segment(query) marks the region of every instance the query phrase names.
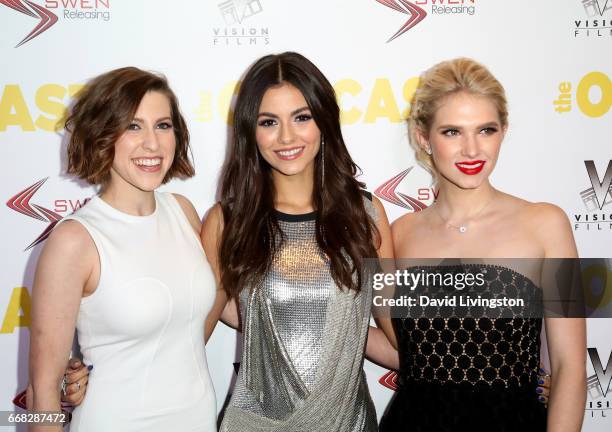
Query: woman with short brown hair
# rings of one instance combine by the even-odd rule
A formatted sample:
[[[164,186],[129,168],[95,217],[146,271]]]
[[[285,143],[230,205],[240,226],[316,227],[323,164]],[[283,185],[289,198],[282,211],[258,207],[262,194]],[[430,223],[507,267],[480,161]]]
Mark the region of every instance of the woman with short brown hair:
[[[96,365],[89,377],[87,396],[74,412],[71,431],[152,431],[216,431],[216,399],[208,371],[203,342],[205,335],[203,324],[215,300],[215,281],[199,240],[200,220],[191,203],[181,196],[155,191],[158,187],[175,177],[190,177],[195,173],[189,158],[189,135],[174,94],[164,77],[132,67],[110,71],[92,80],[78,97],[67,121],[67,129],[71,134],[68,146],[68,172],[101,188],[99,194],[55,228],[46,243],[39,260],[34,283],[30,356],[30,375],[34,411],[60,411],[60,383],[76,326],[85,364]],[[59,426],[34,430],[62,430]],[[174,367],[177,359],[181,359],[180,367]]]

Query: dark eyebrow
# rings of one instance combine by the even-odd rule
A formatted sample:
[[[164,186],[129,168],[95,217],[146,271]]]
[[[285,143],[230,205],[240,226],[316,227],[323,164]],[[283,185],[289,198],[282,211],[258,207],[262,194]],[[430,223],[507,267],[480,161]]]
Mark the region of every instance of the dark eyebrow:
[[[495,127],[500,128],[500,127],[499,123],[495,121],[491,121],[477,126],[477,129],[483,129],[489,127]],[[437,128],[438,130],[449,129],[463,129],[461,128],[463,127],[450,124],[446,124],[448,125],[442,125]]]
[[[292,117],[293,116],[307,110],[311,110],[308,106],[304,106],[295,110],[290,113]],[[259,112],[258,117],[262,116],[274,118],[278,118],[279,117],[275,114],[267,112]]]
[[[437,128],[438,130],[447,129],[462,129],[460,128],[462,127],[448,124],[446,125],[441,125]]]
[[[479,129],[482,129],[490,127],[495,127],[500,128],[500,126],[498,122],[493,121],[484,124],[480,126],[479,125]]]
[[[169,120],[172,121],[172,119],[170,116],[166,116],[156,120],[155,123],[157,123],[161,121],[165,121]],[[134,121],[141,123],[144,123],[144,120],[139,118],[133,118],[133,122]]]

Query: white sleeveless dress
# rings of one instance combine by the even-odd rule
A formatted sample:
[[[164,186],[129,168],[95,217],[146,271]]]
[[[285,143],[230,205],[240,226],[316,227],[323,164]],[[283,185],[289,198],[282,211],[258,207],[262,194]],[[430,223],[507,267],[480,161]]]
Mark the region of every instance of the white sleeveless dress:
[[[156,208],[153,214],[146,216],[128,215],[114,208],[96,196],[86,205],[65,219],[78,221],[87,229],[97,248],[100,261],[100,282],[94,293],[82,299],[77,320],[78,339],[85,364],[93,365],[85,399],[74,411],[70,431],[75,432],[126,432],[137,431],[158,432],[216,431],[216,398],[208,370],[204,344],[204,321],[213,304],[216,291],[214,277],[198,238],[182,209],[172,194],[155,192]]]

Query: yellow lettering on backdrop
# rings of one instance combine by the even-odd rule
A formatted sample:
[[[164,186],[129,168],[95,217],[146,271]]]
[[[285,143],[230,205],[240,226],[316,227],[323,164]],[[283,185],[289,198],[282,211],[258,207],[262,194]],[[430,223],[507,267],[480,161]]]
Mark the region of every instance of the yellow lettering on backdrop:
[[[20,126],[23,131],[34,131],[35,128],[26,103],[19,86],[12,84],[4,86],[4,90],[0,100],[0,131],[6,131],[7,126]]]
[[[375,83],[372,92],[369,103],[367,107],[364,119],[364,123],[375,123],[378,118],[386,117],[391,122],[400,122],[401,120],[399,109],[390,84],[389,80],[385,78],[378,78]]]
[[[606,74],[601,72],[591,72],[583,77],[578,86],[576,94],[576,100],[581,111],[586,115],[594,118],[603,116],[609,111],[612,104],[612,82]],[[597,103],[592,103],[589,96],[590,89],[594,86],[599,87],[601,92],[601,100]]]
[[[336,83],[334,87],[340,109],[340,119],[342,124],[350,125],[358,122],[363,112],[354,106],[347,110],[343,109],[342,104],[342,97],[346,92],[352,96],[356,96],[361,93],[362,87],[358,82],[352,79],[341,79]]]
[[[62,119],[65,119],[66,109],[63,100],[66,94],[66,88],[57,84],[46,84],[38,88],[35,97],[35,101],[37,106],[43,113],[52,115],[51,119],[43,115],[39,115],[35,123],[38,128],[50,132],[54,132],[63,128]]]
[[[212,121],[213,116],[212,103],[212,92],[208,91],[199,91],[200,103],[198,107],[195,111],[196,117],[196,121],[201,122],[207,122]]]
[[[68,93],[71,98],[78,94],[85,86],[84,84],[70,84],[68,87]]]
[[[232,125],[232,121],[233,111],[230,110],[231,106],[233,97],[237,95],[239,88],[239,81],[231,81],[225,85],[221,90],[218,101],[218,106],[219,114],[222,119],[225,119],[228,125]]]
[[[403,93],[404,101],[411,104],[413,98],[416,92],[419,82],[419,77],[415,77],[407,80],[404,85],[403,89]],[[411,106],[410,105],[402,112],[402,118],[403,120],[407,119],[410,113]]]
[[[360,96],[364,91],[364,87],[359,81],[349,78],[341,79],[334,84],[334,88],[340,108],[340,120],[343,125],[352,125],[362,121],[366,123],[375,123],[382,119],[395,123],[403,121],[410,114],[410,103],[416,91],[419,81],[419,77],[413,77],[404,82],[402,89],[402,104],[406,104],[406,108],[402,110],[401,115],[397,100],[388,78],[377,78],[373,84],[364,116],[364,109],[355,101],[350,100]],[[199,105],[195,108],[196,122],[209,122],[214,120],[213,110],[218,114],[220,119],[231,125],[231,120],[233,113],[230,109],[234,98],[238,93],[240,81],[232,81],[225,84],[216,96],[213,91],[199,91]]]
[[[13,289],[0,331],[0,334],[9,333],[13,333],[16,327],[30,327],[31,317],[31,300],[29,292],[26,287],[17,287]],[[20,315],[20,311],[24,312]]]

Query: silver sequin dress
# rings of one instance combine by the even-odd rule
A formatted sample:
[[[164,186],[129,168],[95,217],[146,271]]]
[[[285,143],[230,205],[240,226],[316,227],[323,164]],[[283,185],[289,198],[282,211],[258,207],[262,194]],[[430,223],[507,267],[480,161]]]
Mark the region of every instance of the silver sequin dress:
[[[315,236],[315,214],[291,215],[276,212],[285,239],[261,288],[261,302],[255,312],[254,295],[245,289],[240,295],[240,308],[243,319],[243,356],[235,388],[221,427],[221,431],[310,431],[319,430],[345,432],[377,431],[376,415],[362,367],[365,343],[370,312],[371,295],[365,287],[358,296],[341,292],[332,279],[328,262],[318,247]],[[330,316],[339,312],[333,306],[339,298],[349,306],[344,317]],[[376,216],[371,200],[364,198],[366,209],[372,218]]]

